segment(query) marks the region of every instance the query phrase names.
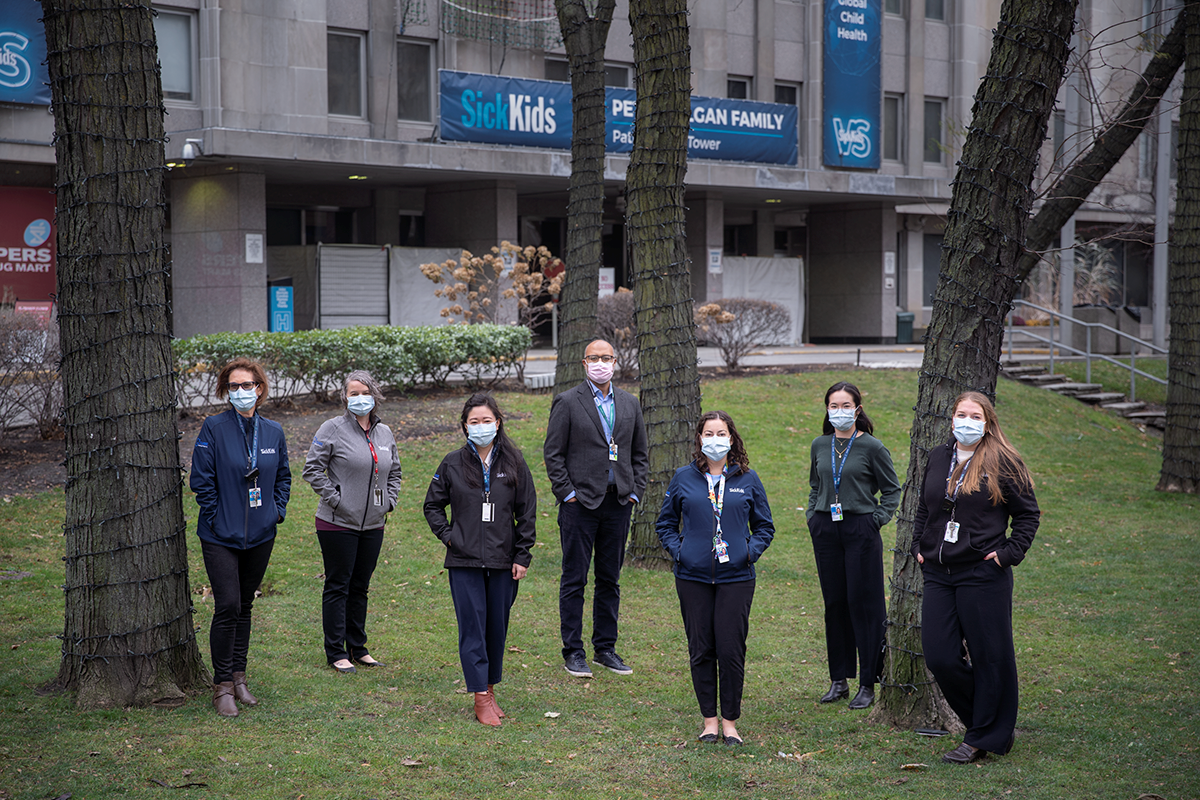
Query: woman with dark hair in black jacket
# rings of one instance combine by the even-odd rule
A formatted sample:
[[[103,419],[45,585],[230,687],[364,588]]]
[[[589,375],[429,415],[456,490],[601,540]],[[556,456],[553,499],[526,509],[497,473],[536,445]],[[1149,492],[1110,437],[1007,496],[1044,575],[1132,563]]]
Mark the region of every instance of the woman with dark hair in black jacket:
[[[460,657],[467,690],[473,693],[476,718],[485,725],[498,726],[505,715],[495,700],[494,685],[500,682],[510,610],[517,594],[518,581],[526,575],[536,534],[536,495],[531,474],[519,449],[505,434],[503,416],[495,400],[489,394],[477,393],[468,398],[461,413],[461,425],[468,442],[444,458],[430,483],[423,509],[431,530],[447,548],[445,563],[459,628]]]

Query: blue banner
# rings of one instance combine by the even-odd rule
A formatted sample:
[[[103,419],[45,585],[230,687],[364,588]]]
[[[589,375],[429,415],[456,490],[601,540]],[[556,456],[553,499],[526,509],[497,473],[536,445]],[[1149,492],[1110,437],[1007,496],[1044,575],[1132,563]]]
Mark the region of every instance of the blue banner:
[[[50,105],[51,99],[46,61],[47,56],[44,29],[41,22],[42,8],[38,0],[5,0],[0,5],[0,102],[40,105]]]
[[[292,332],[294,328],[293,286],[271,286],[269,290],[270,304],[269,330],[273,332]]]
[[[823,161],[827,166],[879,169],[881,152],[880,122],[881,106],[881,34],[882,0],[825,0],[824,12],[823,125]]]
[[[505,77],[440,70],[441,136],[446,140],[542,147],[570,150],[572,132],[570,83]],[[796,165],[798,156],[798,109],[794,106],[732,99],[692,97],[688,158]],[[610,153],[631,153],[637,94],[632,89],[607,88],[605,102],[606,124],[606,151]]]

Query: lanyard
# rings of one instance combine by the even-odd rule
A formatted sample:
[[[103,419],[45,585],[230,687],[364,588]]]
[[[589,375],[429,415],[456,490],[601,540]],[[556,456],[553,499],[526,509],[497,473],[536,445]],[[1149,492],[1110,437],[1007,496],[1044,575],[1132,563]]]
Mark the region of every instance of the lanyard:
[[[951,494],[950,481],[958,462],[957,448],[955,448],[952,454],[947,480],[946,499],[952,503],[956,502],[957,497],[965,478],[965,474],[967,470],[967,466],[962,470]]]
[[[253,435],[252,443],[248,449],[248,467],[251,472],[257,467],[259,448],[259,418],[256,413],[253,418],[254,422]]]
[[[483,476],[483,485],[485,497],[485,502],[490,502],[490,462],[491,458],[486,462],[479,454],[474,442],[468,442],[472,450],[480,460]],[[495,451],[493,445],[493,449],[489,454],[490,457],[494,456]]]
[[[369,435],[369,431],[364,431],[365,436],[374,462],[374,478],[377,485],[378,473],[378,459],[377,454]]]
[[[606,400],[597,395],[596,400],[597,408],[602,420],[606,425],[608,436],[611,441],[615,424],[615,395],[611,394],[608,400]],[[611,402],[611,408],[608,407]]]
[[[706,473],[706,477],[708,484],[708,495],[713,511],[716,522],[716,533],[714,537],[714,547],[718,546],[722,539],[721,517],[723,506],[723,498],[725,489],[726,477],[726,470],[723,469],[719,481],[719,489],[714,493],[717,483],[711,475]]]
[[[839,502],[840,481],[842,472],[847,461],[857,435],[852,435],[839,465],[836,459],[834,446],[835,447],[836,436],[831,436],[831,469],[833,473],[835,503]]]

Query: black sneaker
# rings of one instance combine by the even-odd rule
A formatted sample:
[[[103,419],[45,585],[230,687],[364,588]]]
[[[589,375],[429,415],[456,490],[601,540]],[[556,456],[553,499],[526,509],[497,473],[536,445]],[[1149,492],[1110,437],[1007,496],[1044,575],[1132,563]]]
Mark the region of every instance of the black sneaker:
[[[626,665],[615,651],[607,651],[603,652],[597,652],[594,659],[597,663],[609,669],[615,673],[623,675],[628,675],[633,673],[632,668]]]
[[[571,676],[582,678],[592,678],[593,674],[590,669],[584,656],[582,653],[574,653],[565,658],[564,668]]]

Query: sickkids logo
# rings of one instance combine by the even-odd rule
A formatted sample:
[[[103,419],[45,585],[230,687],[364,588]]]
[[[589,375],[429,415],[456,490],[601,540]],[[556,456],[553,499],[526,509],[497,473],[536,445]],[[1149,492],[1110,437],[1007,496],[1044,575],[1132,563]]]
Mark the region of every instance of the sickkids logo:
[[[463,90],[461,97],[463,111],[461,122],[465,128],[488,129],[545,134],[553,134],[557,131],[556,110],[554,106],[554,99],[526,94],[495,92],[490,98],[484,91]]]
[[[849,156],[862,159],[867,157],[871,152],[871,142],[868,134],[872,125],[869,120],[857,118],[845,120],[839,117],[833,117],[832,121],[837,149],[840,156]]]
[[[12,31],[0,31],[0,86],[15,89],[23,88],[29,84],[32,78],[33,72],[29,62],[22,54],[28,47],[31,42],[25,35]]]

